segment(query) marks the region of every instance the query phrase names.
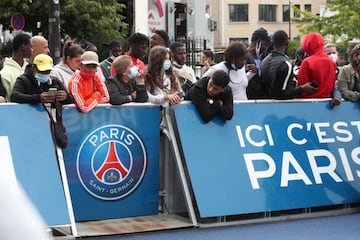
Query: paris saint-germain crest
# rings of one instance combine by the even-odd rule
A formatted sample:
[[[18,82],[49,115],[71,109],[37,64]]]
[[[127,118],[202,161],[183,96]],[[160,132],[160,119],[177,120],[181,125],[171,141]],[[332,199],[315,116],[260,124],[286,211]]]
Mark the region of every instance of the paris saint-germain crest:
[[[85,138],[81,144],[78,152],[76,161],[77,173],[81,183],[86,190],[88,192],[95,197],[104,200],[118,200],[128,195],[135,190],[142,180],[146,169],[146,165],[147,161],[145,148],[139,136],[133,130],[121,125],[105,125],[94,130],[89,134]]]

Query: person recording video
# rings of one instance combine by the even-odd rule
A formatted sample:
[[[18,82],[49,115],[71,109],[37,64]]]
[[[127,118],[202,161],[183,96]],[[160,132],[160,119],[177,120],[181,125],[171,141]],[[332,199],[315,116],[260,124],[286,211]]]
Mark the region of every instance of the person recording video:
[[[17,78],[11,95],[11,102],[22,103],[29,103],[33,104],[40,103],[55,103],[55,99],[62,104],[69,104],[73,102],[71,95],[68,93],[63,85],[58,79],[54,78],[50,79],[50,72],[53,67],[53,59],[49,55],[43,54],[38,54],[34,59],[33,64],[29,64],[26,68],[24,73]]]

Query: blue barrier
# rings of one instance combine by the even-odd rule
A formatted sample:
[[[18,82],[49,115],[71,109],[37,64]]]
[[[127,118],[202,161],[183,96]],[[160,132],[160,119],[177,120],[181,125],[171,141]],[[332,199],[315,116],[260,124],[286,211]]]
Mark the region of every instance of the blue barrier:
[[[0,168],[4,162],[3,150],[10,149],[12,163],[16,178],[21,184],[27,194],[39,211],[48,226],[69,225],[70,219],[62,185],[59,169],[49,128],[48,118],[47,114],[41,105],[13,104],[0,104],[0,111],[1,118],[0,131],[0,136],[5,137],[8,141],[2,141],[0,148],[0,153],[1,159]],[[9,183],[12,187],[17,188],[13,181]],[[0,181],[9,181],[9,179],[2,179]],[[6,195],[6,191],[2,194]]]
[[[290,103],[234,104],[234,118],[230,121],[223,121],[217,118],[205,125],[192,104],[184,104],[173,106],[175,118],[189,176],[201,218],[273,211],[359,202],[360,198],[360,136],[360,103],[343,102],[339,107],[331,109],[328,102],[288,102]]]
[[[190,194],[183,179],[180,185],[185,191],[189,214],[194,216],[190,197],[194,195],[201,218],[335,205],[360,202],[360,126],[359,103],[344,102],[332,110],[327,102],[272,102],[257,104],[248,102],[234,105],[234,118],[230,121],[215,119],[207,124],[203,123],[193,105],[186,103],[171,107],[173,118],[166,118],[177,130],[177,137],[170,128],[169,139],[177,158],[183,155],[193,192]],[[80,113],[73,105],[63,107],[63,120],[69,134],[69,145],[62,152],[67,178],[74,215],[68,211],[49,128],[47,115],[40,105],[4,104],[0,108],[3,123],[0,127],[0,157],[10,149],[15,174],[49,226],[67,225],[74,216],[76,221],[83,221],[153,215],[158,214],[159,160],[160,136],[160,107],[152,104],[128,104],[118,107],[103,104],[87,114]],[[181,165],[176,163],[181,178],[186,178]],[[166,162],[174,160],[172,154]],[[178,155],[177,148],[184,153]],[[191,221],[196,226],[196,219]],[[164,193],[172,193],[166,189]]]
[[[133,105],[114,107],[103,105],[86,114],[80,113],[75,107],[64,107],[63,114],[63,121],[68,133],[69,145],[63,150],[63,154],[72,202],[76,221],[84,221],[158,214],[158,203],[159,139],[160,107],[153,105]]]

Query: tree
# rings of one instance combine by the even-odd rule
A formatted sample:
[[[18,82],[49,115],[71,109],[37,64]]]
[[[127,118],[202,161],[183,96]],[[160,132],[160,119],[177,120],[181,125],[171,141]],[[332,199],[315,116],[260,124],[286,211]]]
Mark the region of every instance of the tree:
[[[360,36],[360,0],[333,0],[326,4],[326,8],[327,12],[334,13],[329,16],[321,16],[318,14],[313,14],[307,11],[303,11],[293,7],[294,10],[302,15],[302,18],[298,19],[293,19],[291,20],[299,24],[299,31],[304,34],[310,32],[317,32],[323,35],[327,39],[332,42],[339,42],[346,43],[351,40],[356,39]]]
[[[61,36],[69,35],[71,38],[105,41],[115,38],[120,39],[126,38],[127,29],[127,25],[123,20],[126,18],[119,13],[125,8],[125,5],[119,3],[115,0],[60,0],[60,6]],[[25,17],[25,25],[23,30],[37,34],[41,32],[46,38],[48,33],[48,0],[0,0],[0,21],[3,25],[5,29],[11,29],[10,20],[13,13],[20,12]],[[38,22],[41,23],[38,27]]]

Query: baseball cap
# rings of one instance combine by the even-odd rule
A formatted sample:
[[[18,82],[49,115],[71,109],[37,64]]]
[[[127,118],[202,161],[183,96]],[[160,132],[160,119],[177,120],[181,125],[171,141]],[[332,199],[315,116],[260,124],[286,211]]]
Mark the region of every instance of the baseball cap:
[[[49,55],[45,54],[40,54],[36,55],[33,61],[33,62],[36,66],[39,71],[48,71],[52,69],[53,67],[53,60]]]
[[[304,56],[305,55],[305,51],[302,49],[304,48],[298,47],[295,54],[295,57],[300,56]]]
[[[98,65],[99,67],[99,61],[97,53],[96,53],[92,51],[86,51],[82,54],[81,59],[81,63],[85,65],[92,64]]]

